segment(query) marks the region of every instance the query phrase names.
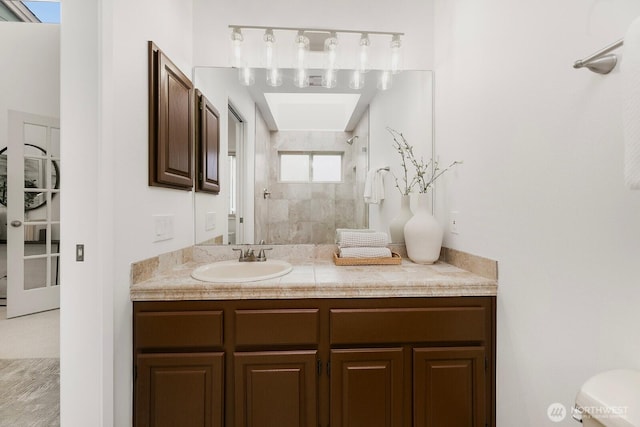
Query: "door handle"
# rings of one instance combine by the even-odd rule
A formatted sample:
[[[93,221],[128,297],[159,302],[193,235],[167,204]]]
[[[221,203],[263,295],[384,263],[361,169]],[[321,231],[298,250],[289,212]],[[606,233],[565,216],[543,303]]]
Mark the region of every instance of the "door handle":
[[[271,195],[271,191],[270,193],[266,188],[264,188],[263,193],[263,198],[266,199]]]
[[[20,227],[22,224],[23,223],[19,220],[15,220],[11,221],[10,225],[13,227]]]

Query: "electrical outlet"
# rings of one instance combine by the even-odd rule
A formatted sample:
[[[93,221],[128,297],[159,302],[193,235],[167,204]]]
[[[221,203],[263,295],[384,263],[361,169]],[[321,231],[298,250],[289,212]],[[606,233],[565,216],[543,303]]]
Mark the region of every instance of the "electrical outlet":
[[[153,215],[154,233],[154,242],[162,241],[166,240],[173,239],[174,235],[174,215]]]
[[[216,212],[206,212],[205,217],[205,231],[215,230],[216,226]]]
[[[459,219],[458,221],[459,212],[457,211],[452,211],[450,215],[450,232],[453,234],[459,234]]]

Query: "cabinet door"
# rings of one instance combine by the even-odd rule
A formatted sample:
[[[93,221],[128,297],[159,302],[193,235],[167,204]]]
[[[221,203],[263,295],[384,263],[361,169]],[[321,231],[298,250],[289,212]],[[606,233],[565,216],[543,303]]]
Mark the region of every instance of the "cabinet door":
[[[149,42],[149,85],[150,90],[149,119],[149,185],[159,186],[190,190],[193,185],[193,162],[192,83],[180,70],[153,42]]]
[[[414,411],[414,427],[484,427],[486,422],[485,369],[485,354],[484,347],[462,347],[458,348],[426,348],[414,349],[413,357]]]
[[[359,349],[331,350],[330,395],[331,423],[331,427],[387,427],[403,425],[403,350],[399,348],[387,349]]]
[[[236,426],[249,427],[317,427],[317,378],[316,369],[317,351],[280,351],[278,352],[258,352],[234,353]]]
[[[137,377],[135,385],[135,427],[223,427],[223,353],[174,353],[172,354],[142,354],[137,356]]]

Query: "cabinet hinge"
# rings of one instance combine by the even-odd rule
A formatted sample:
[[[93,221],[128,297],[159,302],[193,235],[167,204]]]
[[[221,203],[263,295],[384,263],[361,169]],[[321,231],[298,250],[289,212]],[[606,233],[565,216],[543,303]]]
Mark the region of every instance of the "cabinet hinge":
[[[200,98],[199,107],[202,111],[204,108],[204,101],[201,99]]]
[[[318,359],[317,362],[317,372],[318,376],[320,376],[322,371],[322,361]]]
[[[135,364],[133,367],[133,380],[136,381],[137,379],[137,367]]]
[[[327,374],[330,378],[331,374],[331,363],[329,360],[327,363]]]

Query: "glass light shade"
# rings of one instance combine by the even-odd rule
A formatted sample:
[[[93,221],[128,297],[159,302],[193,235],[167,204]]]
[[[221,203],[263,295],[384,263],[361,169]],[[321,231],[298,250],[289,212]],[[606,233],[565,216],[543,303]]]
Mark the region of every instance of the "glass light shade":
[[[378,89],[383,90],[387,90],[391,88],[392,82],[392,73],[389,71],[384,71],[380,73],[380,78],[377,85]]]
[[[242,67],[242,61],[243,63],[242,54],[242,46],[244,39],[240,29],[238,28],[234,28],[231,35],[231,45],[230,58],[231,66],[237,68]]]
[[[310,42],[308,37],[306,37],[302,31],[299,31],[295,39],[295,43],[294,68],[299,69],[305,69],[306,67],[307,54],[309,49],[309,44]]]
[[[274,67],[266,70],[266,81],[269,86],[274,87],[281,86],[283,82],[282,77],[282,73],[279,69]]]
[[[302,68],[297,68],[299,69],[294,70],[294,85],[299,88],[304,88],[309,86],[309,76],[306,69]]]
[[[337,53],[338,41],[336,33],[331,33],[331,36],[326,39],[324,43],[325,57],[325,69],[330,69],[335,70],[337,67]]]
[[[400,35],[394,35],[390,44],[391,52],[391,59],[390,70],[393,74],[397,74],[401,71],[402,63],[402,53]]]
[[[357,69],[360,73],[365,73],[369,71],[369,57],[370,41],[367,34],[363,33],[360,39],[359,46],[358,66]]]
[[[357,70],[354,70],[352,74],[351,79],[349,84],[349,88],[358,90],[363,88],[364,86],[365,81],[365,77],[363,73]]]
[[[239,79],[240,83],[244,86],[250,86],[254,84],[255,82],[255,70],[246,66],[245,66],[239,69]]]
[[[265,57],[264,62],[265,68],[270,69],[277,66],[276,62],[276,45],[273,30],[267,29],[263,38],[265,45],[264,49]]]
[[[329,68],[325,70],[323,74],[322,81],[322,86],[326,88],[332,88],[336,87],[337,83],[337,71],[334,69]]]

